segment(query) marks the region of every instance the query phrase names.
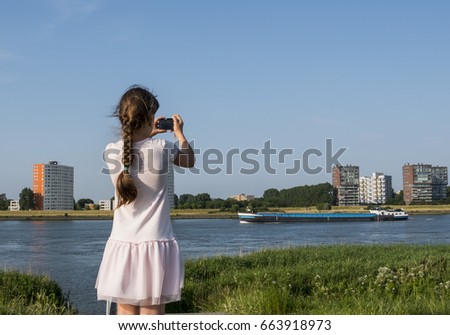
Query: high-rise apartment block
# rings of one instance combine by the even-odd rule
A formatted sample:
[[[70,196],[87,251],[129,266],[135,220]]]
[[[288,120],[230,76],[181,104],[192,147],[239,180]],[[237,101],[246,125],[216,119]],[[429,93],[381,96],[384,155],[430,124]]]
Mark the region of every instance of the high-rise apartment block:
[[[351,206],[359,204],[359,166],[347,165],[345,166],[339,165],[333,167],[332,176],[332,184],[336,192],[337,198],[337,206]]]
[[[175,192],[175,184],[174,167],[173,163],[169,162],[168,172],[167,181],[167,186],[168,190],[167,197],[168,195],[169,208],[173,209],[175,206],[175,198],[174,200]]]
[[[360,177],[359,182],[359,200],[361,204],[385,204],[388,199],[393,197],[392,181],[392,177],[378,172],[366,177]]]
[[[74,207],[74,171],[73,167],[60,165],[55,161],[51,161],[47,164],[35,164],[33,168],[33,188],[35,205],[35,209],[40,210],[72,210]]]
[[[407,164],[403,166],[403,190],[404,200],[406,204],[417,203],[424,203],[439,200],[443,200],[447,198],[448,172],[448,167],[434,166],[430,164]]]

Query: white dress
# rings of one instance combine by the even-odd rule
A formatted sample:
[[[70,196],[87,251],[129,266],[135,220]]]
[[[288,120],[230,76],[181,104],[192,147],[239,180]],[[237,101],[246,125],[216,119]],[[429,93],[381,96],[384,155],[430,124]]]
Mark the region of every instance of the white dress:
[[[172,162],[178,150],[172,142],[161,139],[153,139],[149,138],[133,144],[135,157],[129,173],[133,176],[138,193],[137,198],[131,203],[120,207],[114,211],[114,216],[112,230],[104,251],[97,278],[96,284],[98,300],[141,306],[164,304],[181,299],[181,290],[183,286],[184,272],[178,245],[172,229],[172,223],[170,218],[167,185],[169,162]],[[106,147],[104,158],[108,166],[114,187],[119,174],[123,170],[122,159],[123,140],[110,144]]]

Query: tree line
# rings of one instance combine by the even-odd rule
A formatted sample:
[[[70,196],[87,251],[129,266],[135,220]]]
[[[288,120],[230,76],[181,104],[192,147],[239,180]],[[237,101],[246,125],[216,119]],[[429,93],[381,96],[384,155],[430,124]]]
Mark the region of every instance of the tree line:
[[[221,211],[228,211],[235,212],[248,209],[256,211],[261,211],[279,207],[316,207],[320,210],[325,209],[329,209],[336,204],[336,195],[331,183],[320,183],[322,184],[300,186],[279,190],[274,188],[270,188],[264,191],[263,196],[250,200],[241,201],[231,198],[225,199],[217,198],[213,198],[207,193],[201,193],[196,195],[188,194],[174,195],[174,200],[175,208],[180,209],[217,209]],[[19,195],[19,203],[21,210],[29,210],[34,209],[34,192],[29,188],[24,188]],[[83,198],[76,201],[74,200],[74,210],[99,209],[98,205],[91,199],[87,198]],[[403,194],[402,190],[392,198],[387,200],[386,205],[404,205]],[[0,196],[0,210],[8,210],[10,199],[9,200],[4,192]],[[450,185],[447,189],[447,199],[433,202],[427,204],[431,205],[436,204],[450,204]]]
[[[316,206],[320,209],[330,209],[334,201],[334,194],[332,185],[328,183],[322,183],[324,184],[300,186],[287,189],[278,190],[274,188],[267,189],[261,197],[250,200],[239,201],[232,198],[224,199],[218,198],[212,199],[208,193],[203,193],[195,195],[191,194],[183,194],[175,198],[175,207],[179,209],[218,209],[222,211],[230,211],[234,212],[245,209],[257,211],[266,210],[270,207],[307,207]]]
[[[34,196],[34,192],[29,188],[25,188],[20,192],[19,199],[19,205],[21,210],[33,210],[35,205]],[[99,205],[94,203],[93,199],[86,198],[82,198],[77,201],[76,202],[74,198],[74,205],[73,209],[78,210],[99,209]],[[0,210],[8,210],[10,203],[11,199],[8,199],[5,193],[1,193],[0,196]]]

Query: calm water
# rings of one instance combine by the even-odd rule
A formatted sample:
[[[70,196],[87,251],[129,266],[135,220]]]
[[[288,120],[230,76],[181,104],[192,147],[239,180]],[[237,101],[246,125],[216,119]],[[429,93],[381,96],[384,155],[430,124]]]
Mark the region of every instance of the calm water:
[[[450,244],[450,215],[432,215],[428,216],[414,216],[405,222],[317,223],[255,224],[240,224],[238,220],[174,220],[174,227],[184,258],[196,258],[223,254],[234,255],[271,247],[282,247],[302,245],[341,244],[375,244],[398,243],[431,244]],[[80,314],[105,314],[105,303],[96,301],[95,280],[106,240],[109,235],[112,221],[6,221],[0,223],[0,266],[7,269],[14,268],[48,274],[60,284],[64,291],[70,293],[70,298],[78,309]]]

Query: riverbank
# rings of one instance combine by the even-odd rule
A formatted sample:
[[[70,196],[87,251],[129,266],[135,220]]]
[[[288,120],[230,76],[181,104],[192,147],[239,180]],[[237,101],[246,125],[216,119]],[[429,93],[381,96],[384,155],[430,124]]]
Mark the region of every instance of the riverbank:
[[[113,211],[104,211],[94,210],[76,211],[0,211],[0,221],[15,220],[31,220],[35,221],[44,220],[112,220],[113,216]],[[214,209],[175,209],[170,212],[173,219],[238,219],[237,213],[219,211]],[[295,212],[314,213],[320,212],[323,213],[344,213],[367,212],[366,206],[349,206],[347,207],[334,207],[329,211],[318,211],[315,207],[285,208],[271,208],[270,211],[277,211],[289,213]],[[409,215],[417,215],[426,214],[431,215],[450,214],[450,204],[446,205],[421,205],[399,206],[405,210]]]
[[[181,301],[167,305],[166,313],[184,313],[268,315],[417,315],[450,314],[450,245],[350,245],[310,246],[284,248],[272,248],[244,255],[211,257],[185,261],[185,282]],[[28,273],[20,273],[15,270],[2,270],[0,274],[0,314],[75,314],[79,311],[72,308],[68,297],[50,277]]]
[[[82,211],[76,210],[68,211],[34,210],[32,211],[0,211],[0,221],[9,221],[16,220],[20,221],[24,220],[35,221],[70,220],[113,220],[113,211],[87,210]],[[238,217],[236,213],[225,212],[221,212],[217,210],[176,210],[171,210],[171,217],[174,219],[237,219]]]
[[[24,273],[14,270],[0,270],[0,315],[60,315],[77,314],[77,310],[72,307],[68,296],[64,295],[59,285],[48,276],[29,273]]]
[[[187,261],[185,269],[185,285],[181,302],[168,305],[167,312],[172,313],[199,313],[281,315],[293,314],[300,315],[413,315],[450,314],[450,245],[425,246],[401,245],[336,245],[334,246],[314,246],[264,250],[243,256],[223,256]]]
[[[93,210],[79,211],[71,210],[73,211],[43,210],[34,210],[32,211],[0,211],[0,221],[17,220],[43,221],[56,220],[112,220],[113,216],[113,211],[105,211]]]

